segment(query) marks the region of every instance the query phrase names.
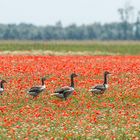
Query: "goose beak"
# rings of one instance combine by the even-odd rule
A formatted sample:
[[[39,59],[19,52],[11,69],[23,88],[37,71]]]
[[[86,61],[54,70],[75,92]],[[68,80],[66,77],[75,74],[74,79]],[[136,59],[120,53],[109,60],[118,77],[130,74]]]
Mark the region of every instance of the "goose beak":
[[[112,76],[112,73],[110,73],[109,72],[108,77]]]
[[[77,74],[76,73],[76,77],[81,75]]]

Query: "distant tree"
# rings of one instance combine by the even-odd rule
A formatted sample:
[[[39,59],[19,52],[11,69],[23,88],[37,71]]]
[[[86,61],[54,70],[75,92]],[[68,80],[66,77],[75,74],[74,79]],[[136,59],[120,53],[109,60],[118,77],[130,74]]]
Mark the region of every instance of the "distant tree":
[[[137,15],[137,19],[135,24],[136,26],[135,34],[135,38],[136,40],[140,39],[140,10]]]
[[[87,38],[90,39],[95,39],[93,40],[97,39],[101,39],[102,31],[102,25],[99,23],[95,23],[90,25],[89,25],[86,27],[87,31]]]
[[[132,31],[131,27],[130,26],[130,22],[132,18],[133,14],[134,7],[129,5],[129,3],[126,3],[125,7],[123,8],[118,9],[119,15],[120,13],[121,25],[121,30],[123,30],[123,34],[121,38],[124,39],[128,39],[128,30],[130,30],[131,29]]]
[[[77,26],[76,24],[71,24],[73,25],[70,25],[65,28],[66,34],[66,39],[70,39],[72,40],[76,39],[74,40],[78,39]]]
[[[63,29],[63,25],[62,25],[61,21],[57,21],[59,22],[56,22],[54,29],[54,35],[56,40],[60,40],[65,39],[65,33]]]
[[[1,40],[4,39],[5,33],[6,29],[7,31],[7,26],[3,24],[0,24],[0,38]]]

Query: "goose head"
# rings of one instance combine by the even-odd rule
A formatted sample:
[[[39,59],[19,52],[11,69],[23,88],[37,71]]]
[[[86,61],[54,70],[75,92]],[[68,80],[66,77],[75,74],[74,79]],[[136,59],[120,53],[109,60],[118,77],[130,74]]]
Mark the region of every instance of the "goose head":
[[[41,80],[44,81],[48,78],[45,77],[42,77]]]
[[[73,73],[69,76],[73,78],[79,76],[77,74]]]
[[[104,75],[107,75],[105,76],[112,74],[110,72],[106,71],[105,70]]]
[[[8,83],[4,80],[2,80],[1,83],[3,84],[4,83]]]

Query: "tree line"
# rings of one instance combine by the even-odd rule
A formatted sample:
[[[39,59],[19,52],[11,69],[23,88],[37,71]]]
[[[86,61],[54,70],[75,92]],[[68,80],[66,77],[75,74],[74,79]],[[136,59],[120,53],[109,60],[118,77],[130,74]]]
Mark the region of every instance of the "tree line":
[[[77,26],[76,24],[72,24],[68,26],[64,27],[61,22],[57,22],[54,26],[50,25],[44,26],[36,26],[32,24],[27,24],[23,23],[16,25],[18,24],[0,24],[0,40],[139,40],[140,38],[140,12],[137,13],[137,16],[134,22],[130,21],[133,9],[133,7],[131,6],[126,6],[126,7],[118,9],[118,12],[120,16],[120,22],[107,23],[103,24],[99,23],[95,23],[87,25],[81,25]]]

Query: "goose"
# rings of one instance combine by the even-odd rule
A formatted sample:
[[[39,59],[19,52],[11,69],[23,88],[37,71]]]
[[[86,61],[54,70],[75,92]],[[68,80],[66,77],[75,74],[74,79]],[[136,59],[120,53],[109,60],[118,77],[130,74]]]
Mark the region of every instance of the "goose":
[[[37,96],[46,89],[46,86],[44,81],[46,80],[46,77],[42,77],[44,78],[41,78],[42,85],[33,87],[32,87],[26,92],[30,95],[34,97],[32,98],[35,98]]]
[[[55,96],[59,98],[67,100],[68,97],[73,94],[74,90],[74,78],[78,76],[77,74],[73,73],[70,75],[71,83],[71,85],[69,86],[65,86],[59,89],[55,90],[53,94],[50,95]]]
[[[0,94],[1,96],[4,90],[4,83],[8,83],[4,80],[1,80],[0,85]]]
[[[92,95],[97,94],[103,94],[108,87],[108,81],[107,76],[110,74],[112,74],[107,71],[105,71],[104,74],[104,83],[100,85],[97,85],[90,88],[92,89],[88,90],[94,94]]]

